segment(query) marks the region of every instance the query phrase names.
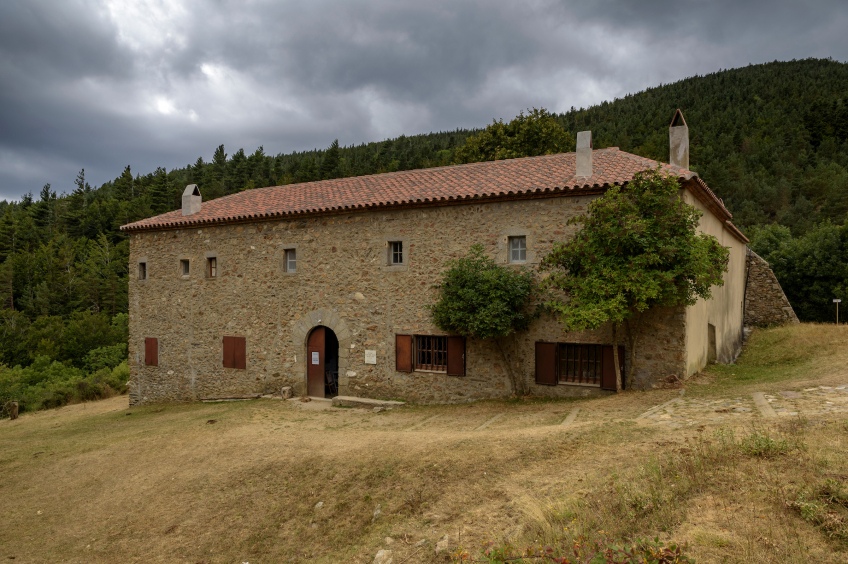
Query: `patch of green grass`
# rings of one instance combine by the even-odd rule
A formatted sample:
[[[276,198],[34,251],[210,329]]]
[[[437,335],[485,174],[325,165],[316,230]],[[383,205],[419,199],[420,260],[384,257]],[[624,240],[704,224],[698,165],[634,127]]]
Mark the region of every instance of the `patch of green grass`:
[[[793,380],[803,380],[834,372],[838,366],[848,361],[848,347],[844,346],[848,338],[848,327],[838,327],[834,325],[805,323],[764,329],[755,329],[748,340],[742,353],[734,364],[712,364],[704,370],[704,378],[697,385],[687,386],[687,393],[694,396],[724,394],[766,388],[779,383],[784,384]]]

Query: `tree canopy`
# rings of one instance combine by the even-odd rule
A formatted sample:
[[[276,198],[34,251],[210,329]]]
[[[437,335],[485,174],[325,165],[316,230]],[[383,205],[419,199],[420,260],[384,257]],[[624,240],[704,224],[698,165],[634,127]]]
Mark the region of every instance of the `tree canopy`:
[[[728,259],[728,250],[720,245],[715,237],[696,232],[700,212],[679,197],[680,186],[676,178],[666,175],[656,169],[639,173],[623,187],[615,186],[589,204],[587,214],[571,220],[581,226],[572,239],[555,244],[551,252],[542,259],[541,268],[549,273],[542,286],[551,294],[545,303],[559,318],[567,330],[595,329],[607,323],[612,324],[615,338],[618,327],[651,308],[659,306],[693,305],[699,298],[710,298],[712,287],[722,285]],[[630,346],[630,383],[634,372],[635,333],[628,331]]]
[[[434,324],[444,331],[472,338],[500,340],[499,346],[514,394],[519,395],[525,393],[524,381],[520,375],[516,374],[508,357],[506,339],[514,333],[527,327],[533,318],[533,313],[530,308],[531,298],[535,285],[533,273],[521,267],[499,265],[485,254],[482,245],[474,245],[466,256],[450,262],[442,276],[438,300],[430,308]]]
[[[526,328],[532,318],[532,312],[528,309],[534,285],[533,274],[523,269],[498,265],[494,260],[486,256],[481,245],[474,245],[465,257],[451,261],[442,276],[438,300],[431,308],[433,323],[442,330],[468,337],[485,339],[505,337],[520,329]]]
[[[563,126],[556,117],[544,109],[532,108],[526,115],[522,110],[516,118],[505,124],[501,120],[495,121],[481,132],[467,138],[464,145],[456,150],[456,163],[466,163],[545,155],[573,151],[575,144],[574,138]]]

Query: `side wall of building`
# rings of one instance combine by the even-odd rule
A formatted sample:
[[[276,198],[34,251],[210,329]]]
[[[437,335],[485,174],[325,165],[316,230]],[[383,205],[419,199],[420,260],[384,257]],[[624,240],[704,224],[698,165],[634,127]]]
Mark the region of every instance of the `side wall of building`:
[[[693,306],[686,308],[686,376],[696,373],[709,362],[715,361],[725,363],[733,361],[741,351],[743,334],[743,310],[745,294],[746,260],[746,245],[732,234],[717,217],[710,212],[688,190],[684,190],[684,200],[704,213],[699,222],[699,231],[713,236],[730,251],[727,271],[724,275],[724,286],[712,288],[712,297],[708,300],[700,300]]]
[[[131,402],[182,401],[278,392],[283,385],[292,385],[297,393],[306,393],[306,337],[316,325],[332,328],[339,340],[339,393],[424,402],[453,402],[510,395],[510,369],[531,393],[542,395],[582,395],[599,389],[568,385],[540,386],[534,385],[534,341],[610,343],[607,331],[565,334],[555,319],[541,317],[527,332],[505,342],[467,341],[465,377],[429,372],[404,373],[395,371],[395,334],[441,335],[431,322],[427,306],[435,301],[437,284],[448,260],[464,256],[475,242],[499,262],[506,263],[509,236],[526,236],[528,266],[534,267],[555,241],[570,237],[576,227],[566,225],[569,218],[585,212],[590,196],[579,196],[316,216],[309,218],[131,234],[130,270],[135,274],[139,261],[147,262],[147,280],[130,279],[130,322]],[[685,313],[659,310],[649,314],[640,339],[637,387],[648,387],[656,380],[685,372]],[[247,369],[222,368],[222,336],[245,337],[247,353]],[[158,367],[144,365],[144,338],[159,339]],[[387,265],[388,241],[403,241],[405,265]],[[284,271],[285,249],[296,249],[296,273]],[[207,278],[204,265],[210,256],[217,260],[217,278]],[[365,363],[365,351],[376,351],[376,364]],[[189,260],[189,275],[182,276],[180,260]]]

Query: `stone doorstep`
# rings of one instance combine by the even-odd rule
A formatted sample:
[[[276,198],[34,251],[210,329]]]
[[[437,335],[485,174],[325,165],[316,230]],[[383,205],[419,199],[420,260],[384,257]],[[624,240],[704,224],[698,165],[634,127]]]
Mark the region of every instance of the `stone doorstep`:
[[[332,399],[332,406],[337,407],[356,407],[370,409],[376,407],[381,407],[386,408],[403,406],[405,402],[389,400],[382,400],[349,396],[337,396]]]
[[[246,401],[258,399],[263,396],[260,394],[253,394],[245,396],[235,396],[216,398],[201,398],[200,401],[204,403],[231,402],[240,401]]]

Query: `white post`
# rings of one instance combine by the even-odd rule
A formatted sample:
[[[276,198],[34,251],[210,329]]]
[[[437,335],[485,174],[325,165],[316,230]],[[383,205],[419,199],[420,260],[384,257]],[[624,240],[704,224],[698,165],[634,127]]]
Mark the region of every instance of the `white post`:
[[[839,319],[839,304],[841,301],[841,299],[833,299],[833,301],[836,305],[836,324],[838,327]]]

